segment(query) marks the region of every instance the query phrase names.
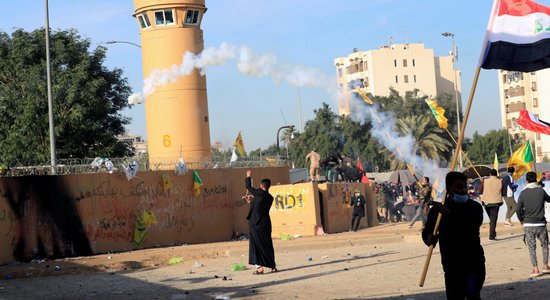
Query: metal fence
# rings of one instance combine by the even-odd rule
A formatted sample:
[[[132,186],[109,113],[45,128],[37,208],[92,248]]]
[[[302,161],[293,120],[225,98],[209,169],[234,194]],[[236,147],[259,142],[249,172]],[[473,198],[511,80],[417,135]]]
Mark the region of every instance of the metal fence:
[[[176,166],[180,161],[180,158],[154,158],[149,161],[148,157],[128,157],[108,158],[112,165],[104,163],[108,160],[103,158],[99,165],[97,158],[81,158],[61,159],[57,160],[56,172],[60,175],[69,174],[94,173],[109,173],[124,172],[124,166],[127,166],[134,162],[138,163],[138,171],[175,170]],[[229,157],[216,156],[209,159],[185,159],[185,164],[188,169],[202,169],[235,168],[270,167],[279,166],[288,166],[290,162],[283,157],[277,156],[247,157],[238,159],[237,161],[231,162]],[[0,176],[18,176],[41,175],[51,175],[53,170],[50,164],[44,164],[15,163],[5,167],[8,169],[0,169]]]

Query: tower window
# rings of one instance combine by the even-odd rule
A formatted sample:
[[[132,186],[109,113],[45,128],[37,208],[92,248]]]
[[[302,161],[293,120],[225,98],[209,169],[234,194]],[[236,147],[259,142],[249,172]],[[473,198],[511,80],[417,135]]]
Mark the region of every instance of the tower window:
[[[414,67],[417,65],[415,63],[415,59],[412,59],[412,66]]]
[[[338,68],[338,77],[342,77],[343,73],[342,72],[342,68]]]
[[[142,13],[144,14],[140,14],[137,16],[140,26],[142,29],[149,28],[151,25],[150,21],[146,13]]]
[[[404,83],[408,83],[409,82],[408,75],[404,75]]]
[[[413,80],[415,84],[417,82],[416,75],[413,75]]]
[[[403,59],[403,67],[407,67],[407,60],[405,59]]]
[[[174,24],[173,10],[162,10],[160,11],[156,11],[154,12],[155,18],[155,23],[157,26],[172,25]]]
[[[395,82],[398,83],[399,83],[398,79],[398,75],[396,75],[395,78]]]
[[[197,25],[199,22],[199,12],[198,10],[188,9],[186,15],[185,20],[185,24],[193,25]]]

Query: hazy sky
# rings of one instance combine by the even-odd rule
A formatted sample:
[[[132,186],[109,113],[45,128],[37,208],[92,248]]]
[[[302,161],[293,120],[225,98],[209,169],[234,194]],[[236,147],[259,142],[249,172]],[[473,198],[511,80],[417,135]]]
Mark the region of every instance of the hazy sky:
[[[223,41],[237,46],[245,45],[257,52],[274,54],[284,63],[313,67],[321,70],[329,76],[335,76],[333,58],[349,54],[354,47],[363,50],[375,49],[389,42],[390,35],[395,43],[403,43],[407,35],[409,42],[422,42],[429,48],[433,48],[438,56],[447,55],[451,47],[451,40],[440,35],[446,31],[453,32],[459,49],[458,68],[462,71],[463,101],[467,100],[492,4],[492,0],[339,0],[206,0],[208,10],[203,19],[205,46],[219,46]],[[283,83],[278,84],[267,78],[248,77],[238,72],[234,63],[209,68],[207,74],[208,96],[212,143],[220,141],[226,146],[230,145],[241,130],[246,148],[266,147],[275,142],[277,129],[287,123],[299,126],[298,101],[298,90]],[[76,28],[82,36],[91,39],[93,47],[111,39],[140,43],[138,26],[132,16],[133,2],[129,0],[77,0],[50,0],[50,26],[54,29]],[[497,76],[495,71],[482,70],[467,132],[469,136],[476,130],[482,133],[501,127]],[[18,27],[31,31],[44,25],[44,1],[19,0],[3,2],[3,16],[0,20],[0,30],[9,32]],[[136,47],[125,44],[108,45],[106,66],[122,68],[134,91],[141,91],[143,78],[141,67],[141,51]],[[327,102],[336,110],[335,102],[324,89],[301,88],[302,115],[304,123],[313,117],[313,110],[320,107],[322,102]],[[142,104],[123,112],[134,120],[129,127],[131,133],[145,135],[145,112]],[[550,5],[550,0],[539,0],[540,3]]]

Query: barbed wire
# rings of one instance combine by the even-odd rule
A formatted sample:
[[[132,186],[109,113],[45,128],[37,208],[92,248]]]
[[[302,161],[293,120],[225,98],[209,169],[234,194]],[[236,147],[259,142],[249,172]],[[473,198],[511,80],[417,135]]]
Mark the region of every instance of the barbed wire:
[[[146,156],[137,157],[95,158],[80,158],[58,159],[56,162],[56,173],[60,175],[90,173],[111,173],[124,172],[124,168],[135,161],[138,165],[138,171],[175,170],[176,166],[180,161],[180,157],[168,158],[152,158],[150,159]],[[204,158],[186,158],[184,161],[188,169],[213,169],[267,167],[288,166],[290,162],[282,156],[241,157],[237,161],[231,162],[229,157],[221,156],[215,156],[210,159]],[[8,165],[0,166],[0,176],[20,176],[43,175],[53,175],[52,165],[45,163],[33,164],[28,162],[18,162]],[[113,165],[106,164],[105,161],[110,161]]]

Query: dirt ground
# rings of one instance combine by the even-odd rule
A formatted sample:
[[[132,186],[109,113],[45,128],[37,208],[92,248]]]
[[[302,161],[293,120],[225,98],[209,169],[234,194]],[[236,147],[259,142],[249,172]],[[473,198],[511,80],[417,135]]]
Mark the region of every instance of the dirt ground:
[[[274,240],[276,259],[280,272],[274,274],[252,275],[251,265],[246,271],[231,271],[231,264],[247,261],[248,241],[238,241],[162,248],[31,263],[15,263],[0,267],[0,300],[7,299],[228,299],[245,298],[280,299],[444,299],[444,285],[439,253],[435,250],[424,287],[417,286],[428,249],[420,242],[419,227],[408,229],[405,223],[384,225],[354,233],[343,233],[312,237],[298,237],[288,241]],[[500,241],[489,242],[487,238],[487,223],[482,229],[482,241],[486,254],[487,276],[482,294],[484,299],[548,299],[550,295],[550,274],[531,280],[527,279],[531,270],[527,249],[522,240],[522,228],[518,226],[505,228],[500,223],[497,230]],[[174,257],[182,257],[184,262],[169,266],[168,261]]]

